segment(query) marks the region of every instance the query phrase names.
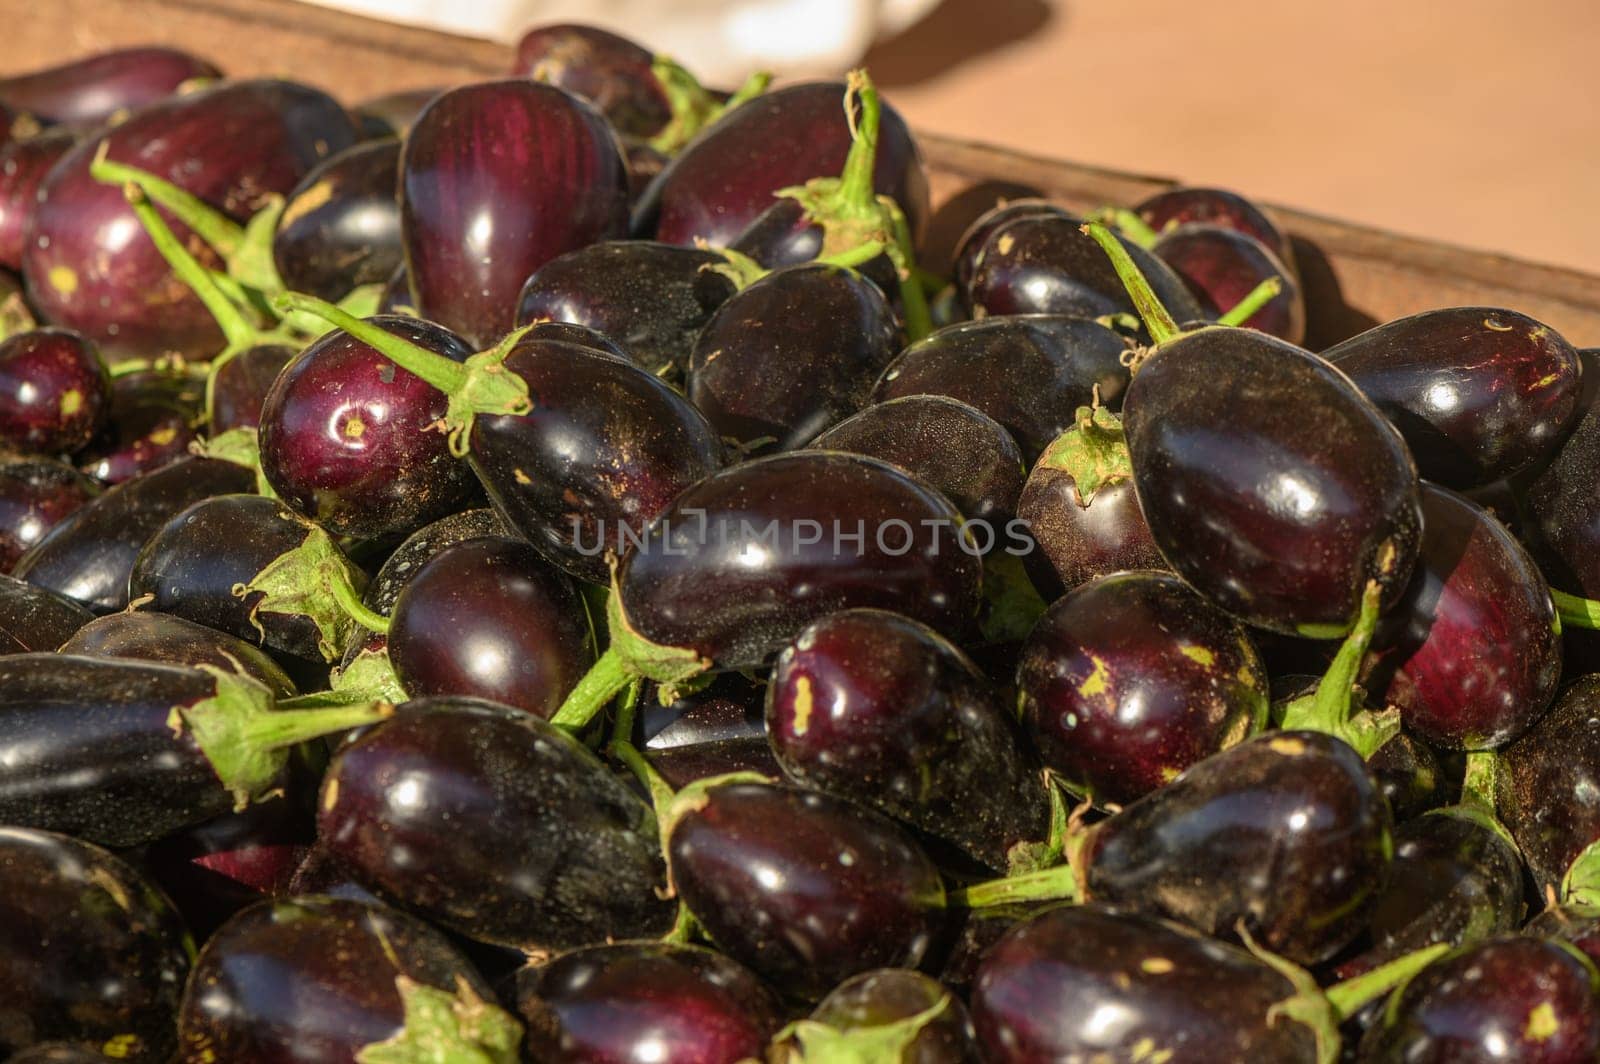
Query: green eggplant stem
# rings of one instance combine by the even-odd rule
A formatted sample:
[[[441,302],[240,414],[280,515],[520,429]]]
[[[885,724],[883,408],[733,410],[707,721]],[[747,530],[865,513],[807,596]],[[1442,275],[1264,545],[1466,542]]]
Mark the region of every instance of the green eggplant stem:
[[[1139,246],[1148,250],[1158,242],[1160,234],[1145,222],[1137,212],[1124,208],[1109,208],[1099,214],[1112,224],[1128,239]]]
[[[607,704],[627,687],[636,677],[613,645],[604,652],[567,697],[551,719],[552,723],[575,732],[585,727]]]
[[[909,225],[901,208],[890,197],[881,197],[891,216],[894,239],[890,249],[890,257],[897,270],[907,339],[911,343],[924,338],[932,331],[931,313],[920,281],[917,276],[913,242],[910,234]]]
[[[1361,665],[1377,627],[1382,591],[1376,581],[1369,581],[1362,597],[1359,617],[1354,628],[1341,645],[1327,671],[1317,685],[1312,699],[1302,716],[1293,706],[1281,724],[1287,730],[1314,730],[1340,736],[1352,715],[1354,692]]]
[[[327,706],[318,708],[280,708],[275,712],[259,715],[240,725],[241,736],[259,749],[270,750],[292,746],[338,732],[376,723],[393,715],[395,707],[385,702],[365,702],[360,704]]]
[[[1558,615],[1562,623],[1591,630],[1600,630],[1600,601],[1593,600],[1559,591],[1552,588],[1550,594]]]
[[[871,203],[876,195],[874,177],[881,119],[881,104],[877,93],[865,69],[850,71],[844,98],[844,109],[851,133],[852,143],[840,175],[839,195],[845,201],[855,203]],[[857,105],[860,109],[860,117],[855,116]]]
[[[103,184],[135,184],[152,200],[169,211],[225,259],[231,258],[244,242],[245,228],[188,191],[151,173],[110,160],[107,156],[109,142],[102,143],[90,167],[91,176]]]
[[[342,610],[356,623],[376,633],[387,634],[390,628],[390,618],[378,613],[366,606],[352,584],[347,573],[341,568],[335,568],[329,581],[331,594]]]
[[[766,92],[774,77],[772,71],[754,71],[727,100],[718,108],[713,121],[720,117]]]
[[[1283,287],[1281,278],[1274,276],[1263,280],[1232,308],[1218,319],[1218,324],[1229,326],[1241,326],[1281,293]]]
[[[123,186],[124,195],[152,242],[176,275],[204,304],[223,333],[229,350],[237,350],[257,342],[259,331],[247,321],[240,310],[214,282],[211,275],[182,244],[152,204],[147,192],[137,184],[130,182]]]
[[[1445,943],[1439,943],[1404,955],[1367,972],[1329,987],[1323,992],[1341,1021],[1349,1018],[1366,1005],[1409,979],[1449,951],[1451,947]]]
[[[274,298],[273,305],[280,312],[298,311],[314,316],[340,329],[373,348],[391,361],[436,389],[448,395],[458,394],[467,384],[468,372],[463,365],[402,338],[359,318],[326,301],[298,293],[285,293]]]
[[[982,882],[947,892],[949,904],[955,907],[974,909],[989,908],[1024,902],[1055,901],[1077,902],[1082,900],[1082,891],[1077,870],[1069,863],[1038,871]]]
[[[630,742],[615,740],[608,747],[608,751],[617,761],[621,762],[650,793],[653,806],[658,810],[667,810],[675,796],[675,791],[641,752]]]
[[[1082,232],[1094,239],[1106,253],[1152,338],[1158,345],[1176,338],[1181,332],[1178,324],[1161,302],[1117,236],[1100,222],[1089,222],[1080,227]]]

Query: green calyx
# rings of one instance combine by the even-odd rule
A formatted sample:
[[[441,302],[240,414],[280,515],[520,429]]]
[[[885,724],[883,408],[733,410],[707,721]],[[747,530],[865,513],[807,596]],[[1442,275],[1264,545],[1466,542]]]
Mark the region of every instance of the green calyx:
[[[984,556],[982,577],[983,609],[980,624],[980,633],[984,642],[990,644],[1005,643],[1024,639],[1047,610],[1049,605],[1041,596],[1027,573],[1021,557],[1002,549],[994,549]]]
[[[1096,492],[1106,485],[1133,479],[1132,466],[1120,418],[1103,407],[1079,407],[1075,424],[1055,439],[1045,450],[1035,467],[1064,472],[1073,478],[1081,507],[1087,508]]]
[[[1600,907],[1600,841],[1596,841],[1583,849],[1564,873],[1560,886],[1559,897],[1563,904],[1592,908]]]
[[[403,974],[394,980],[404,1008],[404,1024],[400,1031],[389,1040],[364,1046],[354,1058],[361,1064],[518,1064],[523,1027],[514,1017],[479,995],[460,979],[454,993],[416,982]]]
[[[1351,746],[1366,760],[1399,731],[1401,723],[1399,709],[1391,707],[1378,711],[1361,709],[1365,695],[1357,683],[1361,665],[1377,628],[1382,590],[1376,581],[1370,581],[1363,593],[1359,617],[1315,691],[1284,706],[1279,723],[1281,729],[1317,731],[1340,738]]]
[[[709,792],[720,787],[748,783],[770,785],[776,781],[755,771],[737,771],[694,781],[675,793],[667,804],[656,809],[664,851],[677,825],[684,817],[705,807],[709,800]]]
[[[1060,901],[1077,903],[1087,900],[1084,888],[1086,850],[1092,829],[1080,830],[1069,821],[1062,839],[1051,841],[1064,863],[978,883],[947,892],[947,900],[950,906],[969,909],[989,909],[1018,904]]]
[[[637,632],[627,619],[618,588],[614,583],[606,604],[610,645],[567,697],[551,719],[551,723],[576,731],[586,726],[608,703],[637,679],[649,679],[668,687],[682,683],[709,670],[713,663],[687,648],[663,646],[652,642]]]
[[[781,1031],[775,1038],[775,1044],[783,1047],[777,1059],[781,1064],[892,1064],[909,1059],[914,1044],[926,1027],[948,1011],[953,999],[947,994],[932,1006],[912,1016],[894,1022],[847,1028],[840,1028],[809,1019],[797,1021]]]
[[[330,678],[330,690],[342,700],[353,702],[383,701],[398,704],[410,698],[399,682],[385,650],[363,647],[347,665],[334,670]]]
[[[1267,1015],[1268,1026],[1276,1025],[1281,1019],[1301,1024],[1310,1030],[1315,1041],[1318,1064],[1334,1064],[1339,1058],[1341,1041],[1338,1029],[1340,1017],[1334,1005],[1322,991],[1311,974],[1289,960],[1267,950],[1257,943],[1241,919],[1235,930],[1244,946],[1256,959],[1282,976],[1290,983],[1295,993],[1269,1007]]]
[[[1135,211],[1125,208],[1105,207],[1093,212],[1090,216],[1092,220],[1113,227],[1127,240],[1147,250],[1153,247],[1162,236],[1153,228]]]
[[[1060,865],[1065,856],[1073,825],[1063,789],[1050,770],[1044,770],[1043,774],[1051,809],[1049,836],[1044,841],[1022,841],[1013,845],[1007,853],[1007,878],[1043,871]]]
[[[24,294],[19,288],[6,296],[0,303],[0,340],[35,329],[38,324]]]
[[[258,431],[255,427],[241,426],[193,443],[190,448],[191,452],[199,456],[231,462],[252,470],[256,477],[257,494],[270,498],[277,498],[262,469]]]
[[[683,66],[666,56],[656,55],[652,63],[652,72],[667,98],[671,115],[666,125],[648,141],[650,146],[666,155],[675,154],[701,131],[725,114],[764,92],[774,77],[770,72],[761,71],[752,74],[726,102],[720,102]]]
[[[230,673],[214,666],[200,665],[199,669],[215,679],[215,694],[192,705],[174,707],[168,721],[176,734],[188,731],[226,789],[233,794],[237,810],[268,795],[277,782],[288,758],[288,749],[305,741],[382,720],[393,713],[392,705],[382,703],[299,710],[277,710],[269,688],[241,672]]]
[[[241,599],[257,596],[251,607],[250,620],[260,634],[265,635],[259,619],[263,613],[308,618],[317,629],[319,651],[328,662],[337,661],[342,656],[348,635],[345,610],[340,602],[340,587],[365,584],[365,577],[345,556],[331,536],[319,526],[305,521],[306,535],[300,545],[276,557],[249,582],[233,587],[233,595]]]

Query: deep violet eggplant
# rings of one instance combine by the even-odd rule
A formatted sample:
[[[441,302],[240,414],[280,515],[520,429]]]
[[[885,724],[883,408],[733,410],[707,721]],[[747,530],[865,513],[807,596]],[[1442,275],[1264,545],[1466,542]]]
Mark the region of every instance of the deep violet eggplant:
[[[129,112],[170,97],[188,82],[221,77],[220,71],[208,61],[174,48],[143,46],[95,53],[53,66],[0,79],[0,102],[53,123],[94,126],[112,118],[119,112]]]
[[[297,693],[293,681],[273,659],[256,646],[221,631],[169,614],[145,611],[123,611],[89,621],[58,646],[61,654],[108,658],[127,658],[190,667],[205,665],[230,671],[239,671],[261,682],[278,698],[290,698]]]
[[[100,490],[88,478],[64,463],[46,458],[23,458],[0,464],[0,571],[9,571],[19,558],[62,520],[98,494]]]
[[[285,287],[337,302],[357,287],[385,283],[403,262],[399,203],[396,192],[401,146],[397,138],[357,144],[319,164],[288,194],[272,242],[272,256]]]
[[[62,595],[11,576],[0,576],[0,655],[55,651],[95,616],[77,602]]]
[[[1585,849],[1600,838],[1600,675],[1587,675],[1565,688],[1551,709],[1505,749],[1497,752],[1495,803],[1497,813],[1516,842],[1541,892],[1559,887],[1570,865]]]
[[[70,453],[83,449],[111,415],[111,380],[95,343],[70,330],[45,328],[25,332],[0,341],[0,443],[24,452],[47,454]]]
[[[673,104],[653,68],[657,57],[634,41],[591,25],[563,23],[538,26],[528,31],[518,40],[512,72],[558,87],[591,101],[621,134],[645,139],[661,132],[673,116]]]
[[[28,221],[34,209],[39,188],[52,168],[79,140],[79,135],[71,129],[48,130],[32,137],[0,143],[0,265],[11,271],[20,271],[22,267]]]

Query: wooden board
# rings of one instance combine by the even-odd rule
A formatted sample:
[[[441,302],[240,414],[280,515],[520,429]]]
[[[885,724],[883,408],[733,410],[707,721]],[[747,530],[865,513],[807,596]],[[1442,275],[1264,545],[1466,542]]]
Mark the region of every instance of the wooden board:
[[[503,45],[388,24],[285,0],[0,0],[7,36],[0,72],[26,70],[105,48],[136,43],[167,43],[200,53],[235,75],[282,75],[317,84],[350,102],[400,89],[452,84],[504,74],[511,54]],[[1323,347],[1380,321],[1431,307],[1477,304],[1511,307],[1545,321],[1579,345],[1600,345],[1600,277],[1376,230],[1277,206],[1273,211],[1292,235],[1308,295],[1308,344]],[[1086,167],[933,136],[921,137],[938,209],[928,257],[936,266],[969,220],[1003,196],[1044,195],[1076,209],[1130,203],[1174,182],[1167,179]]]

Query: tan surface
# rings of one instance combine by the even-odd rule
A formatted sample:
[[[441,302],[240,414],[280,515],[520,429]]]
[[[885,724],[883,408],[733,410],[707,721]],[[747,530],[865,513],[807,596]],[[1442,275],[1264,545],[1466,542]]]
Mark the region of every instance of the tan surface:
[[[989,141],[1044,155],[1227,186],[1262,198],[1405,232],[1600,272],[1600,4],[1593,0],[1205,0],[1064,0],[1053,9],[1040,0],[948,0],[928,22],[876,50],[869,62],[897,106],[920,128]]]

